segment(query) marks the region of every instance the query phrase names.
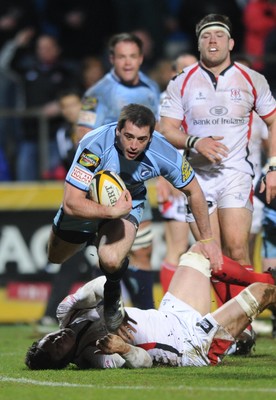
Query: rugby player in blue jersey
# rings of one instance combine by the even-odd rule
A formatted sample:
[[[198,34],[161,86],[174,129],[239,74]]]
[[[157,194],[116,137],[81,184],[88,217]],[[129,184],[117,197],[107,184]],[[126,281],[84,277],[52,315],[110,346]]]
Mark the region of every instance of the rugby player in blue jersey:
[[[110,62],[112,66],[111,70],[100,80],[86,91],[83,97],[82,103],[83,103],[78,122],[77,135],[79,140],[90,130],[118,120],[122,107],[130,103],[137,103],[142,104],[151,109],[157,120],[159,112],[160,94],[158,85],[140,70],[143,60],[143,43],[140,38],[131,33],[119,33],[111,37],[108,45]],[[142,220],[136,238],[129,255],[130,259],[130,264],[127,272],[124,276],[124,282],[129,292],[131,300],[133,305],[143,309],[154,308],[153,295],[153,275],[151,269],[152,239],[153,239],[152,226],[152,213],[150,205],[148,201],[146,201]]]
[[[55,263],[62,263],[86,245],[93,234],[98,234],[95,242],[98,252],[100,266],[107,279],[104,289],[104,315],[107,328],[110,332],[115,331],[123,321],[125,314],[121,298],[121,292],[120,281],[128,267],[128,261],[127,257],[135,239],[142,216],[146,194],[145,181],[162,175],[175,187],[185,194],[196,219],[203,255],[210,260],[211,268],[215,270],[220,269],[222,262],[222,255],[217,243],[213,240],[209,221],[207,204],[192,168],[185,158],[160,134],[154,130],[156,121],[154,115],[150,109],[142,105],[136,104],[129,104],[122,109],[118,122],[108,124],[94,130],[88,134],[80,141],[74,160],[66,178],[65,185],[63,203],[54,219],[53,228],[49,242],[48,253],[49,261]],[[113,171],[121,176],[125,183],[127,188],[113,207],[108,207],[97,203],[88,198],[90,183],[95,173],[104,169]]]

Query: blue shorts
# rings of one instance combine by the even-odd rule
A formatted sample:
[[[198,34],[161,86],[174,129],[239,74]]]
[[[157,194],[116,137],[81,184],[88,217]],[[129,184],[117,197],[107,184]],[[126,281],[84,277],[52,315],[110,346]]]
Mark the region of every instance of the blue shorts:
[[[111,219],[99,219],[87,220],[81,219],[67,215],[64,213],[62,205],[54,218],[53,225],[53,230],[56,235],[62,239],[68,242],[78,244],[84,243],[88,241],[91,242],[91,238],[95,237],[99,229],[104,223],[112,221]],[[129,221],[138,229],[140,223],[143,215],[144,206],[143,202],[133,200],[133,207],[130,213],[126,217],[122,218]]]

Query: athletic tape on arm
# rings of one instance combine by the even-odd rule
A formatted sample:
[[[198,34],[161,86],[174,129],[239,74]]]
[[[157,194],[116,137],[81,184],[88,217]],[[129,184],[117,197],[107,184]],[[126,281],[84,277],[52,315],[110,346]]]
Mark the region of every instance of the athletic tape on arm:
[[[128,353],[122,354],[121,353],[121,357],[126,361],[126,366],[130,368],[148,368],[152,366],[152,360],[148,352],[142,348],[130,345],[130,350]]]
[[[256,299],[250,291],[249,288],[246,288],[234,298],[238,303],[241,307],[247,316],[250,321],[254,320],[258,315],[260,312],[259,304]]]
[[[208,259],[206,259],[203,255],[189,251],[185,253],[180,256],[179,265],[181,267],[189,267],[193,268],[197,270],[207,277],[211,277],[210,263]]]

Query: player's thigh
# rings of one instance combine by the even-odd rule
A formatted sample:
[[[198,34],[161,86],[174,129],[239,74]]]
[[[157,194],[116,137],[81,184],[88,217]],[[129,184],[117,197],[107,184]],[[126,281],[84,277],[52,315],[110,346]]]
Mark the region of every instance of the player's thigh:
[[[252,212],[246,208],[220,208],[218,212],[221,234],[222,244],[223,248],[228,256],[242,263],[242,264],[251,262],[248,259],[248,244],[252,220]]]
[[[193,268],[184,266],[179,266],[176,270],[170,283],[168,291],[180,300],[186,303],[192,307],[203,315],[207,314],[210,310],[211,299],[210,282],[210,278],[205,275],[199,271]]]
[[[115,265],[119,265],[124,259],[128,254],[135,239],[137,231],[135,224],[125,219],[117,219],[115,220],[111,220],[106,222],[100,227],[98,235],[98,255],[100,259],[103,263],[110,263]]]
[[[50,262],[59,264],[64,262],[70,258],[79,251],[85,246],[85,243],[72,243],[64,240],[59,237],[52,231],[51,231],[48,243],[48,258]]]

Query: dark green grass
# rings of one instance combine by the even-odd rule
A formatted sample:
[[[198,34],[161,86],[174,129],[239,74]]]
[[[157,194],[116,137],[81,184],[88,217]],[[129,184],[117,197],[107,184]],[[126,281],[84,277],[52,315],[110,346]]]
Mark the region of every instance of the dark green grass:
[[[80,371],[72,366],[65,370],[59,371],[29,371],[24,364],[24,358],[27,349],[35,339],[32,328],[28,326],[0,326],[0,399],[6,400],[13,399],[28,400],[32,399],[55,400],[63,399],[84,400],[88,399],[99,400],[112,399],[117,400],[138,400],[149,399],[154,400],[203,399],[226,400],[230,399],[247,400],[263,399],[276,400],[276,341],[269,337],[258,337],[255,353],[249,357],[227,357],[222,365],[217,367],[187,368],[168,368],[164,367],[136,370],[98,370]]]

